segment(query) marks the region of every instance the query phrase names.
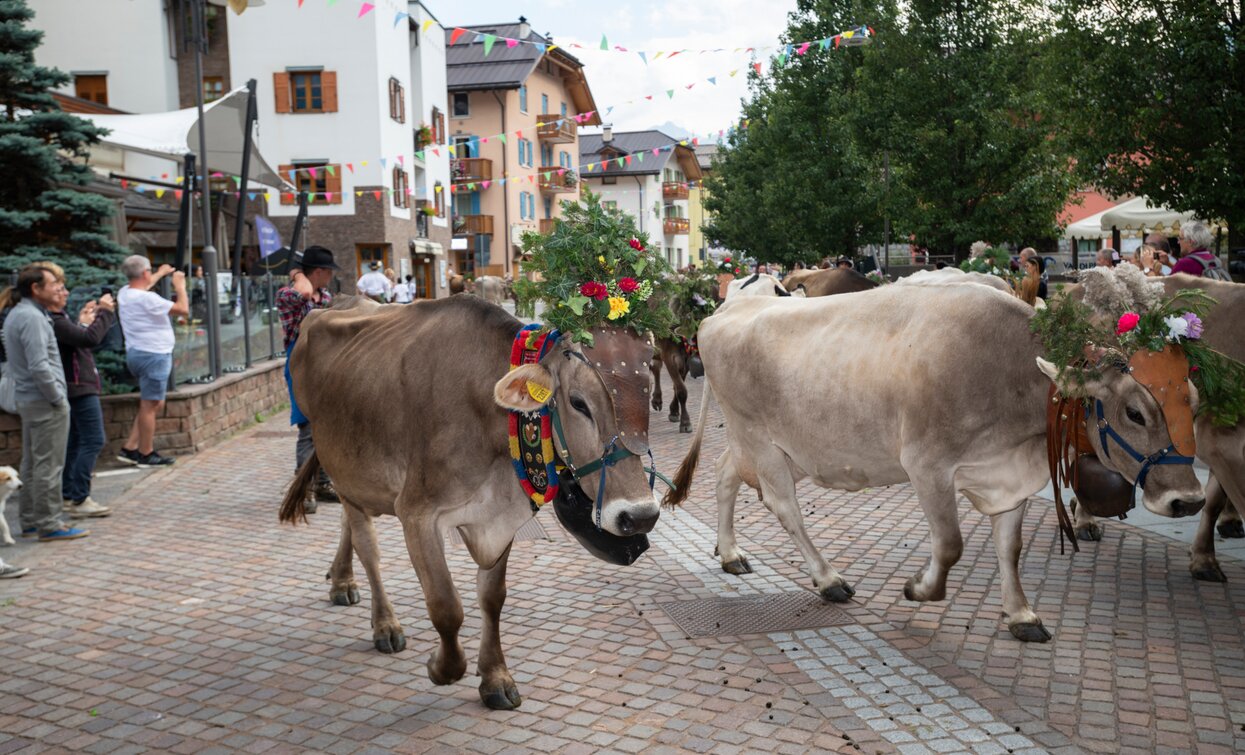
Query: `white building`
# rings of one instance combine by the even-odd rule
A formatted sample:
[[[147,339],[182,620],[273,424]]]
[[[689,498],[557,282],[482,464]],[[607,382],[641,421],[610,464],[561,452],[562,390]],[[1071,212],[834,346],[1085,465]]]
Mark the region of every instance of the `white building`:
[[[672,266],[679,269],[691,263],[695,255],[690,243],[689,182],[701,181],[701,170],[693,148],[660,131],[614,132],[607,128],[602,134],[580,136],[580,165],[597,165],[591,169],[581,169],[581,178],[593,192],[601,194],[602,201],[632,215],[639,231],[648,234],[650,245],[656,246]]]

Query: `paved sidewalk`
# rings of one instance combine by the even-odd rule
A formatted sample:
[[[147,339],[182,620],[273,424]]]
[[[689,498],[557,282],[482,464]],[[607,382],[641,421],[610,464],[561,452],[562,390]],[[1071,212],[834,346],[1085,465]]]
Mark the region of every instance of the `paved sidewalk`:
[[[1031,602],[1056,637],[1047,645],[1022,645],[1001,624],[997,562],[986,519],[963,505],[964,557],[951,574],[946,601],[922,606],[902,599],[902,583],[928,559],[929,539],[911,488],[906,485],[851,494],[800,486],[809,535],[858,591],[835,626],[693,638],[668,615],[669,603],[728,596],[766,601],[809,593],[799,554],[772,515],[748,491],[741,495],[736,529],[757,573],[734,578],[716,565],[711,463],[703,463],[687,506],[663,514],[648,554],[628,569],[597,562],[561,531],[549,511],[523,530],[510,559],[509,597],[503,615],[503,647],[525,700],[519,711],[499,713],[481,706],[473,673],[480,629],[472,564],[462,544],[447,544],[449,563],[464,600],[469,675],[455,685],[434,687],[423,670],[435,640],[396,520],[378,521],[386,584],[409,641],[404,653],[385,657],[372,648],[366,581],[358,571],[364,602],[348,608],[329,605],[324,574],[336,546],[337,508],[323,505],[307,527],[278,526],[275,511],[292,466],[294,435],[279,416],[214,449],[147,475],[116,499],[116,515],[93,523],[87,540],[5,549],[3,556],[33,568],[27,578],[0,583],[0,754],[20,751],[159,752],[675,752],[1230,752],[1245,748],[1245,567],[1233,557],[1221,559],[1229,584],[1195,583],[1187,573],[1187,545],[1124,522],[1110,522],[1103,541],[1060,556],[1053,509],[1035,498],[1026,525],[1021,577]],[[690,439],[654,412],[653,439],[661,470],[674,470]],[[713,410],[704,460],[722,449],[721,414]],[[697,411],[703,381],[693,381],[691,409]]]

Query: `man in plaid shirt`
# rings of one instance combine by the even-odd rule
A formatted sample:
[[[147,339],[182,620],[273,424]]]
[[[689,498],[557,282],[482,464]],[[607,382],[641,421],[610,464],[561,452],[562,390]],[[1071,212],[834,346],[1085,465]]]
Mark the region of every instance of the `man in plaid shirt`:
[[[333,294],[327,289],[338,269],[330,250],[319,246],[312,246],[303,251],[294,253],[291,268],[290,285],[282,288],[276,293],[276,307],[280,316],[287,358],[285,373],[291,408],[291,424],[298,426],[298,437],[296,445],[296,471],[313,454],[314,446],[309,421],[299,409],[294,395],[289,364],[289,357],[298,337],[303,319],[314,309],[330,307]],[[308,514],[316,511],[316,502],[335,502],[339,500],[327,476],[322,472],[314,491],[314,499],[307,504]]]

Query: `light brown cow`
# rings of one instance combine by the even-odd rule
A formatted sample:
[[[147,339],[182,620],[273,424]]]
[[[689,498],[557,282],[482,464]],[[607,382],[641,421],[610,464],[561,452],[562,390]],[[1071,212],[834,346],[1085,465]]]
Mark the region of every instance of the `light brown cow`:
[[[813,271],[808,275],[794,281],[793,291],[802,288],[807,298],[812,298],[864,291],[876,288],[878,284],[855,270],[848,268],[827,268]],[[789,275],[787,281],[792,279]]]
[[[508,444],[508,410],[532,412],[547,404],[559,415],[566,443],[556,442],[556,452],[577,474],[566,475],[554,509],[565,525],[572,514],[583,528],[567,525],[583,544],[623,550],[620,562],[629,563],[648,545],[642,535],[653,528],[660,512],[637,454],[647,452],[647,398],[636,385],[648,389],[647,342],[615,332],[598,336],[594,353],[561,340],[541,362],[508,371],[512,342],[522,324],[500,308],[468,295],[386,308],[359,300],[308,315],[290,361],[297,402],[312,423],[317,452],[300,471],[282,506],[282,521],[299,521],[306,492],[321,465],[330,474],[343,503],[343,539],[330,574],[334,602],[358,602],[351,566],[351,550],[359,556],[372,588],[372,617],[375,645],[386,653],[403,649],[406,641],[380,580],[377,542],[371,519],[382,514],[398,516],[440,645],[427,664],[433,683],[450,684],[463,677],[467,663],[457,636],[464,612],[444,557],[442,531],[457,527],[478,567],[477,588],[484,618],[479,660],[480,695],[489,708],[514,709],[522,701],[502,655],[499,620],[506,593],[506,564],[515,532],[534,512],[516,479]],[[635,369],[637,379],[611,372],[600,352],[613,348]],[[590,461],[601,459],[605,449],[615,449],[616,464],[588,474]],[[593,511],[602,473],[606,475],[603,496]],[[403,396],[402,408],[395,411],[392,396]]]
[[[1046,450],[1046,409],[1051,381],[1061,376],[1058,367],[1040,358],[1042,348],[1028,327],[1035,311],[1016,298],[982,285],[934,287],[887,286],[863,293],[804,300],[762,297],[730,301],[702,323],[698,338],[708,384],[691,450],[679,471],[669,504],[685,498],[697,463],[711,396],[717,396],[726,419],[728,448],[717,461],[718,547],[724,570],[750,571],[734,537],[734,504],[741,481],[761,489],[764,502],[799,546],[818,592],[827,600],[847,601],[855,592],[815,548],[804,530],[795,485],[806,477],[823,487],[854,490],[911,481],[931,529],[934,552],[927,567],[905,584],[905,597],[923,602],[945,598],[947,573],[963,550],[956,503],[957,491],[991,519],[1002,578],[1003,607],[1010,632],[1023,641],[1046,641],[1051,637],[1026,600],[1018,575],[1022,522],[1028,498],[1041,490],[1049,478]],[[1092,398],[1102,401],[1107,419],[1130,444],[1147,452],[1171,445],[1161,408],[1142,385],[1126,374],[1110,369],[1084,386]],[[1202,506],[1202,489],[1190,466],[1152,467],[1142,497],[1147,508],[1164,516],[1193,514]],[[1134,480],[1141,466],[1118,452],[1107,463]],[[767,387],[771,401],[755,401],[757,385]],[[1126,418],[1137,411],[1147,421],[1143,427]],[[964,375],[989,375],[989,380],[967,380]]]

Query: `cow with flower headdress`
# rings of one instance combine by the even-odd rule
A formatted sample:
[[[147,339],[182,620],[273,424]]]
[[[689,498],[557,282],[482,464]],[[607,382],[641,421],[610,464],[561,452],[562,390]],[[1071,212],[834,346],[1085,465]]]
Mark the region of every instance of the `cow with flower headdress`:
[[[426,667],[435,685],[461,680],[468,665],[457,635],[465,616],[445,558],[443,532],[457,530],[478,568],[476,582],[483,619],[478,665],[481,699],[492,709],[514,709],[522,701],[502,653],[500,630],[508,555],[517,530],[549,503],[561,524],[592,554],[611,563],[629,565],[644,553],[660,511],[652,489],[656,474],[648,444],[650,331],[665,332],[662,317],[645,306],[662,263],[653,254],[627,243],[632,231],[592,200],[586,206],[568,206],[553,236],[526,239],[539,280],[526,290],[545,302],[549,323],[525,326],[500,307],[468,295],[391,308],[359,299],[308,316],[290,360],[299,405],[311,421],[317,448],[289,488],[279,515],[283,522],[305,521],[305,497],[321,466],[332,475],[343,504],[342,540],[329,572],[331,602],[347,606],[361,601],[351,564],[357,554],[371,586],[373,642],[385,654],[404,650],[407,641],[381,583],[374,518],[382,514],[398,517],[439,643]],[[400,412],[386,398],[404,396]]]
[[[727,449],[717,461],[718,547],[724,570],[743,574],[751,569],[734,536],[734,505],[741,482],[755,487],[800,548],[818,592],[829,601],[847,601],[856,592],[819,553],[803,528],[795,485],[806,478],[823,487],[854,490],[911,481],[932,533],[933,551],[929,564],[905,584],[904,596],[917,602],[944,599],[948,572],[962,552],[957,493],[990,518],[1001,571],[1003,608],[1009,632],[1019,640],[1044,642],[1052,637],[1027,601],[1020,582],[1021,527],[1028,500],[1053,478],[1095,485],[1103,500],[1139,490],[1146,509],[1166,517],[1195,514],[1204,504],[1202,488],[1193,471],[1193,419],[1199,396],[1211,414],[1231,409],[1240,383],[1241,364],[1221,360],[1196,340],[1173,332],[1166,319],[1204,310],[1205,301],[1183,294],[1152,302],[1130,329],[1119,322],[1123,311],[1097,310],[1068,298],[1039,314],[1015,297],[982,285],[917,287],[887,286],[856,294],[799,301],[772,296],[729,301],[702,324],[699,340],[708,383],[691,450],[678,471],[668,505],[685,500],[697,465],[711,397],[717,397],[726,421]],[[773,398],[762,406],[753,400],[756,385],[768,386]],[[1063,533],[1073,534],[1065,511],[1060,518]],[[1112,276],[1101,279],[1109,286],[1129,284]],[[989,377],[964,381],[965,374]]]
[[[687,391],[685,382],[688,377],[698,378],[703,375],[703,366],[699,356],[696,337],[700,322],[717,308],[714,295],[718,287],[717,279],[704,268],[689,267],[668,278],[663,289],[664,306],[669,306],[675,323],[669,336],[657,339],[651,364],[653,379],[652,408],[659,412],[663,406],[661,374],[663,365],[670,377],[673,395],[669,407],[669,422],[679,422],[679,432],[691,433],[691,422],[687,407]]]

